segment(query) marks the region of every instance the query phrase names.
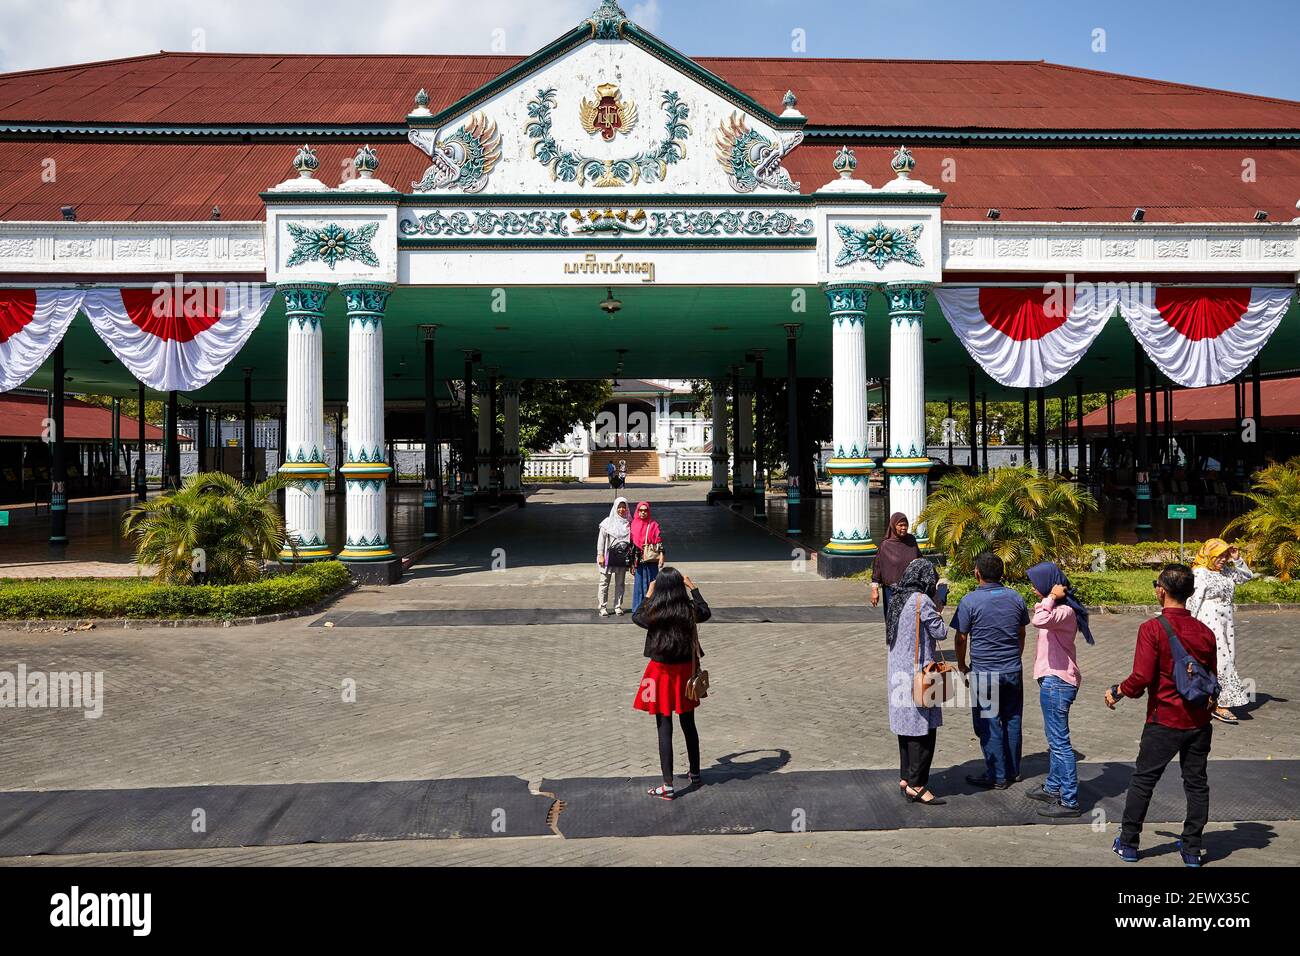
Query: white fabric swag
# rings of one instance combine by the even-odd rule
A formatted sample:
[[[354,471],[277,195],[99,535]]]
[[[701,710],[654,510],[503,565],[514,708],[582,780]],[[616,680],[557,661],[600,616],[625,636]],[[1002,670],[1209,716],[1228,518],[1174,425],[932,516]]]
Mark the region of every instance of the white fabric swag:
[[[42,366],[60,343],[83,301],[84,291],[73,289],[42,289],[38,290],[0,290],[0,393],[21,386]]]

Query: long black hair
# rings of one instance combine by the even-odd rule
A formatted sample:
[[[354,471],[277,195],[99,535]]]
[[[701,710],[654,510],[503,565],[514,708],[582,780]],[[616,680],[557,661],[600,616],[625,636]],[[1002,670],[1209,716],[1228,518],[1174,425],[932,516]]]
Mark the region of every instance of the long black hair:
[[[650,651],[654,655],[671,659],[682,659],[692,653],[696,630],[695,612],[681,573],[670,565],[659,570],[653,585],[653,594],[645,601],[641,614],[646,622]]]

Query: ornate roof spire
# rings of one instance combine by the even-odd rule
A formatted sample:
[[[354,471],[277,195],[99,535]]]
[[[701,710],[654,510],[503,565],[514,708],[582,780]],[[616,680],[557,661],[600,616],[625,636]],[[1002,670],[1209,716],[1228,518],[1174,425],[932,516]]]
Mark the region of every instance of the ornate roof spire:
[[[615,0],[602,0],[601,4],[584,22],[592,26],[592,37],[596,39],[617,39],[621,37],[623,27],[628,21],[626,16]]]
[[[787,90],[783,98],[783,106],[787,109],[793,109],[797,104],[797,98],[792,90]]]
[[[307,179],[313,178],[313,174],[319,167],[319,159],[313,147],[305,143],[296,153],[292,163],[293,167],[298,173],[300,178]]]
[[[904,145],[900,145],[892,158],[891,167],[899,179],[908,179],[911,172],[915,169],[916,163],[909,149]]]
[[[838,172],[841,179],[851,179],[857,166],[856,158],[853,152],[847,145],[843,145],[837,153],[833,161],[833,168]]]
[[[379,166],[379,161],[375,150],[368,145],[362,145],[353,160],[354,167],[360,177],[371,178]]]

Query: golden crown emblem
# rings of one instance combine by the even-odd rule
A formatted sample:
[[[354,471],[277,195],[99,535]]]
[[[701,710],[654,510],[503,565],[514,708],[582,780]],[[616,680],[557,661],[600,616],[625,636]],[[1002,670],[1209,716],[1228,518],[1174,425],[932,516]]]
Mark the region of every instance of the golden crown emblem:
[[[612,141],[617,133],[627,133],[637,122],[637,113],[635,105],[622,102],[618,86],[610,83],[603,83],[596,86],[595,90],[597,98],[594,102],[585,98],[581,102],[580,117],[584,130],[590,134],[599,133],[605,141]]]

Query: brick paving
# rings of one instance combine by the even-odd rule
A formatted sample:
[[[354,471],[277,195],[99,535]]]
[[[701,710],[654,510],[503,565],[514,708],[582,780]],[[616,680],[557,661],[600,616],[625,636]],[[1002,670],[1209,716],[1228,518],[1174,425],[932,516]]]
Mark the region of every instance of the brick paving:
[[[594,528],[613,498],[607,488],[543,487],[523,510],[502,515],[433,552],[396,588],[359,588],[324,615],[246,628],[24,634],[0,629],[0,669],[104,671],[107,688],[102,719],[64,710],[0,710],[0,790],[434,778],[511,774],[529,781],[576,776],[653,778],[658,770],[653,724],[629,706],[642,668],[640,632],[625,619],[551,626],[329,628],[312,625],[348,610],[591,607],[595,599]],[[783,770],[890,767],[897,758],[885,707],[883,628],[878,617],[866,624],[706,625],[701,631],[716,689],[698,718],[706,763],[784,754]],[[1083,827],[1046,827],[567,841],[556,838],[443,841],[98,855],[96,862],[434,863],[919,862],[926,847],[940,846],[967,862],[1106,863],[1105,836]],[[649,497],[665,527],[670,562],[686,568],[714,606],[858,604],[865,598],[861,584],[820,580],[790,556],[788,546],[732,514],[700,503],[706,487],[658,485],[628,488],[628,498]],[[1245,609],[1239,616],[1239,671],[1258,681],[1259,702],[1239,727],[1216,727],[1214,758],[1300,758],[1294,703],[1300,693],[1300,613]],[[1113,714],[1100,701],[1103,686],[1127,674],[1138,616],[1097,617],[1096,647],[1079,646],[1085,686],[1071,718],[1075,746],[1089,761],[1132,760],[1144,712],[1142,702],[1127,701]],[[1216,823],[1228,861],[1294,864],[1300,851],[1300,825]],[[965,712],[955,712],[939,732],[938,768],[980,759]],[[1045,752],[1041,715],[1031,697],[1025,712],[1026,757]],[[343,702],[346,681],[355,682],[356,703]]]

